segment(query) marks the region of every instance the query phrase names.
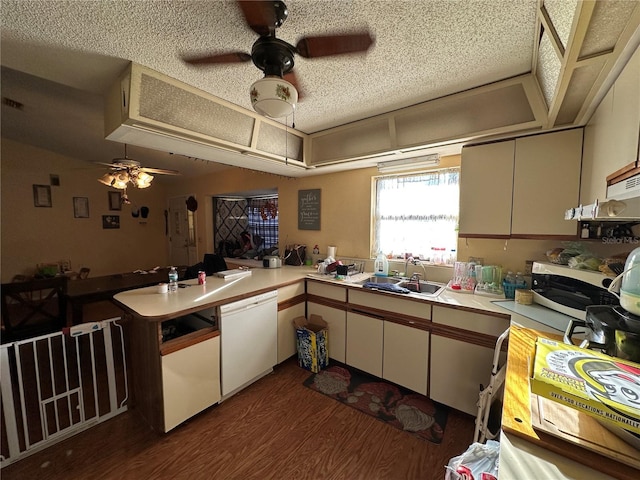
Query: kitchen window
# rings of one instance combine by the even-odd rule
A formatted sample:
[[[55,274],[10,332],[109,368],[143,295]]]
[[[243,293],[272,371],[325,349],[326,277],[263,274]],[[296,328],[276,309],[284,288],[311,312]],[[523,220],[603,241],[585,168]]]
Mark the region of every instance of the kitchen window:
[[[410,253],[413,257],[438,263],[447,263],[455,261],[457,242],[459,207],[459,168],[450,168],[426,173],[376,177],[374,181],[375,195],[372,258],[381,252],[394,258],[404,258],[405,253]]]

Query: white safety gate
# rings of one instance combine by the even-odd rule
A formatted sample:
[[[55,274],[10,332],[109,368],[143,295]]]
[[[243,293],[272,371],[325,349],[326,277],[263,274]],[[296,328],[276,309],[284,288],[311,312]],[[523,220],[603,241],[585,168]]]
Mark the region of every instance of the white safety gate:
[[[2,415],[0,468],[5,466],[117,415],[127,410],[128,391],[123,327],[117,323],[120,317],[107,320],[81,324],[66,331],[18,341],[0,346],[0,384]]]

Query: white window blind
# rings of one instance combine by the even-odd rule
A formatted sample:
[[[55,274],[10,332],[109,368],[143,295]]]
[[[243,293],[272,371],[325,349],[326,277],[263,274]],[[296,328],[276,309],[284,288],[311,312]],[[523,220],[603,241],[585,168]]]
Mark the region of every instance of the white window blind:
[[[459,208],[459,168],[453,168],[415,175],[380,177],[375,180],[376,197],[372,253],[373,258],[380,252],[391,254],[395,257],[410,253],[415,257],[430,259],[434,249],[444,249],[448,258],[456,250]]]

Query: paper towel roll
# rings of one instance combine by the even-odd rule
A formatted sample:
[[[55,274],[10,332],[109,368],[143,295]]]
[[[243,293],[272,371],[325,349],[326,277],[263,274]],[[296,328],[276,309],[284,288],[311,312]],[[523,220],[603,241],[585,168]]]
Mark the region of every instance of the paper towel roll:
[[[328,246],[328,251],[327,256],[336,259],[336,253],[337,247],[335,246]]]

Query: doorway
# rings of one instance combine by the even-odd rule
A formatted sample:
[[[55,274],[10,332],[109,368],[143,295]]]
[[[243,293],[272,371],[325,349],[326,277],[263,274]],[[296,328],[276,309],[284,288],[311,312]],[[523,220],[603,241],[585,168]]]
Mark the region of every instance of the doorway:
[[[174,266],[187,266],[192,265],[198,262],[197,248],[195,236],[196,228],[196,223],[195,212],[187,209],[187,200],[188,196],[181,196],[169,198],[168,220],[170,256],[170,264]]]

